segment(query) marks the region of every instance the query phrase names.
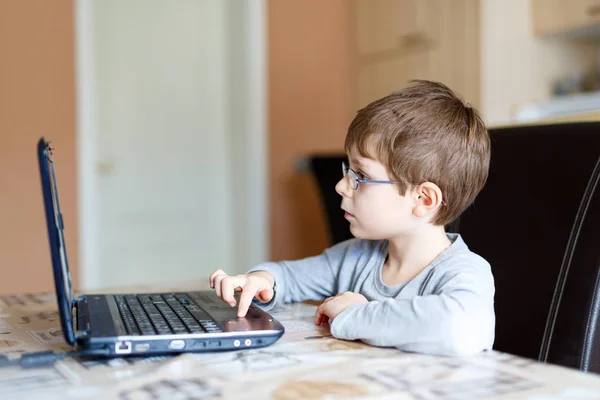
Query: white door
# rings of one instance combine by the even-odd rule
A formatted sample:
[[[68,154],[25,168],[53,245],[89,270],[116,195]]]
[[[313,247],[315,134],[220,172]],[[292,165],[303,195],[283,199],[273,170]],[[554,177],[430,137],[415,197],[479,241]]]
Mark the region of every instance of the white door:
[[[88,87],[79,89],[81,101],[80,126],[82,141],[80,145],[82,240],[81,272],[85,289],[125,285],[188,281],[206,276],[217,267],[240,273],[266,254],[264,236],[251,256],[244,250],[258,245],[253,240],[236,245],[239,229],[249,231],[251,223],[240,223],[238,215],[252,211],[264,214],[264,210],[243,208],[244,173],[237,171],[240,160],[256,159],[256,154],[233,158],[238,152],[236,144],[248,140],[244,132],[232,132],[235,107],[232,97],[237,94],[230,84],[233,71],[230,60],[243,48],[234,36],[242,31],[233,24],[247,3],[237,1],[187,0],[106,0],[89,2],[81,0],[78,12],[79,50],[80,84]],[[91,49],[83,49],[87,41]],[[263,186],[252,190],[265,191]]]

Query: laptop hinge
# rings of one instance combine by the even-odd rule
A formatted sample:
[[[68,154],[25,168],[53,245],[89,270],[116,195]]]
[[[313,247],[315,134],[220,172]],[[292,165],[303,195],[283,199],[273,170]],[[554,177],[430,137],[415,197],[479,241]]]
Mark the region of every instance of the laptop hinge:
[[[82,296],[73,300],[72,313],[72,324],[76,341],[87,337],[90,335],[90,331],[89,320],[87,312],[87,306],[79,307],[80,302],[86,303],[86,296]]]

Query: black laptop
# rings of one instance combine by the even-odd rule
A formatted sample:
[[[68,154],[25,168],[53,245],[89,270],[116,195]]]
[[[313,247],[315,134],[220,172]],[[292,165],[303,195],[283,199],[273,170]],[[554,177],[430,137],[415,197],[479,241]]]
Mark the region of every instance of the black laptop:
[[[141,355],[242,349],[262,347],[272,344],[283,335],[284,329],[281,324],[254,304],[250,308],[245,318],[238,318],[236,309],[223,302],[213,291],[117,294],[73,296],[63,232],[64,226],[59,204],[58,193],[51,148],[45,138],[40,138],[37,149],[57,301],[65,340],[85,353],[112,355]]]

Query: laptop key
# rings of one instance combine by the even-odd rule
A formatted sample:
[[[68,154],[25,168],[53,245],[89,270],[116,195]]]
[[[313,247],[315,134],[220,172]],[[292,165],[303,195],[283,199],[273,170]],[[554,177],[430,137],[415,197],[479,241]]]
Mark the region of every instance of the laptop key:
[[[136,335],[134,336],[140,335],[140,331],[137,326],[129,308],[123,297],[124,296],[115,296],[116,303],[122,320],[129,335]]]
[[[137,324],[142,335],[153,335],[156,333],[153,326],[138,299],[134,296],[125,296],[127,304],[128,304],[136,324]]]
[[[148,299],[148,300],[142,302],[144,310],[148,315],[157,332],[160,334],[168,334],[172,331],[160,312],[152,301]]]
[[[133,335],[176,334],[190,333],[218,332],[222,331],[212,317],[185,295],[173,294],[156,295],[155,294],[137,296],[127,295],[115,297],[120,308],[128,332]]]
[[[200,321],[201,326],[208,332],[220,332],[222,331],[215,322],[211,320],[212,321]]]
[[[188,308],[187,307],[188,312],[197,320],[200,321],[204,320],[208,320],[212,321],[212,317],[204,311],[200,309],[196,310]]]

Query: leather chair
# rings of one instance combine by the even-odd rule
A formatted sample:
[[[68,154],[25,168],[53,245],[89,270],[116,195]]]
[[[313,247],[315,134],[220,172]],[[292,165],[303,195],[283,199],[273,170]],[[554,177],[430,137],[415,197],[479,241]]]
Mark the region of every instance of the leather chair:
[[[490,130],[492,141],[492,154],[489,178],[477,199],[447,230],[460,233],[470,248],[490,262],[496,282],[495,310],[496,314],[496,332],[495,349],[541,361],[572,367],[586,371],[600,372],[600,188],[600,122],[583,122],[577,123],[506,127]],[[340,199],[333,187],[341,175],[342,154],[312,157],[311,165],[324,205],[333,244],[352,237],[340,207]]]
[[[454,229],[461,234],[470,248],[490,262],[496,282],[495,310],[497,319],[495,349],[534,359],[600,373],[600,334],[597,317],[600,291],[598,276],[600,268],[600,196],[598,192],[598,161],[600,157],[600,123],[572,123],[537,126],[522,126],[492,130],[492,154],[489,178],[484,188],[473,204],[455,222]]]
[[[326,155],[317,155],[311,156],[309,160],[310,170],[315,179],[322,202],[324,206],[324,216],[326,220],[329,231],[330,242],[332,245],[354,237],[349,230],[349,223],[344,217],[344,213],[341,209],[341,197],[335,190],[335,186],[342,176],[342,162],[347,162],[347,157],[342,154],[330,154]]]

